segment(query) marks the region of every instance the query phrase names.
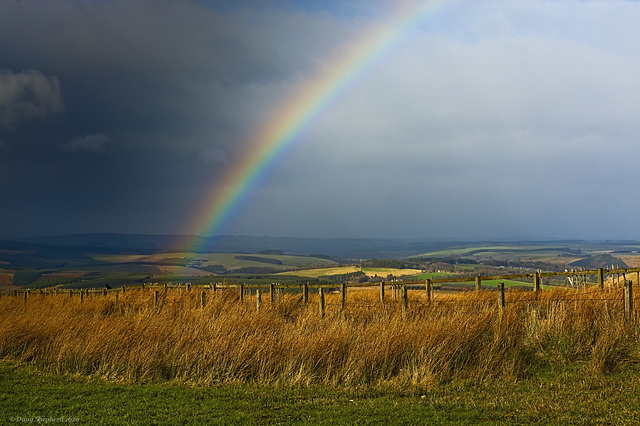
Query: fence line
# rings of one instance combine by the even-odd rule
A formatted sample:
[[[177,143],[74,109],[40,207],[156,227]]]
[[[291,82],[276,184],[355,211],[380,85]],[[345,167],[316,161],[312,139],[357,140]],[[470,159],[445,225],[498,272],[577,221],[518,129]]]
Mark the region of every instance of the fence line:
[[[391,287],[393,300],[397,297],[403,285],[408,286],[411,291],[413,286],[426,285],[428,293],[433,291],[433,285],[440,284],[475,282],[475,290],[482,290],[482,281],[492,281],[526,279],[532,280],[534,290],[540,290],[540,278],[559,277],[598,276],[598,286],[603,289],[607,275],[611,281],[610,285],[618,286],[620,275],[626,283],[626,274],[636,272],[640,284],[640,268],[600,268],[595,270],[577,270],[561,272],[544,272],[540,271],[517,274],[493,275],[475,275],[441,278],[430,278],[418,281],[384,281],[376,283],[368,282],[364,283],[318,284],[307,283],[301,284],[283,284],[279,283],[263,284],[253,284],[226,282],[214,282],[204,285],[194,285],[192,287],[208,288],[214,291],[225,288],[256,289],[264,289],[269,288],[270,296],[276,290],[297,288],[307,292],[309,288],[340,289],[363,287],[371,287],[380,286],[380,298],[384,298],[386,287]],[[74,292],[83,295],[100,292],[104,295],[111,292],[139,288],[143,290],[153,288],[176,289],[184,289],[189,290],[193,285],[189,282],[182,284],[161,284],[157,283],[143,284],[139,286],[128,286],[117,289],[110,288],[68,290],[70,297]],[[41,294],[58,294],[60,289],[46,290],[32,290]],[[13,291],[14,296],[23,293],[31,294],[31,289]]]
[[[346,308],[348,288],[380,287],[378,303],[385,304],[390,302],[385,295],[385,288],[391,288],[391,302],[397,302],[404,314],[408,311],[409,303],[408,293],[418,291],[417,286],[424,287],[426,301],[411,300],[412,304],[428,305],[432,303],[481,304],[492,303],[487,301],[434,300],[434,284],[442,284],[459,282],[475,282],[475,291],[482,291],[482,281],[495,280],[531,279],[535,297],[530,300],[519,300],[518,303],[536,302],[540,286],[541,278],[562,276],[574,278],[594,275],[598,277],[597,287],[586,293],[604,295],[614,288],[620,288],[620,278],[623,277],[623,297],[569,298],[554,299],[554,301],[587,301],[620,302],[624,305],[625,319],[631,320],[633,313],[633,288],[632,281],[627,279],[626,274],[635,272],[640,285],[640,268],[600,268],[596,270],[581,269],[576,271],[554,272],[546,272],[538,271],[530,273],[484,276],[473,276],[442,278],[434,278],[418,281],[398,281],[374,283],[342,283],[338,286],[334,284],[283,284],[273,283],[266,285],[239,284],[219,282],[206,285],[193,286],[189,283],[176,285],[155,283],[129,287],[93,289],[68,290],[68,298],[78,293],[81,302],[91,294],[95,295],[100,294],[104,297],[115,293],[115,305],[119,303],[118,294],[133,290],[152,293],[154,307],[159,307],[159,290],[166,295],[170,288],[190,292],[193,287],[199,289],[200,307],[204,309],[207,302],[206,289],[210,290],[215,296],[216,292],[237,289],[239,301],[243,303],[245,296],[254,297],[252,290],[255,290],[256,309],[260,310],[263,305],[262,296],[267,288],[269,292],[269,301],[272,306],[282,299],[282,290],[287,289],[302,289],[302,304],[309,304],[309,288],[317,288],[318,294],[320,315],[324,317],[327,306],[339,306],[341,311]],[[505,285],[501,281],[497,287],[497,306],[502,310],[506,304],[513,303],[505,298]],[[325,290],[340,294],[340,302],[334,304],[325,302]],[[17,298],[21,293],[25,304],[32,293],[30,289],[12,291],[12,295]],[[63,294],[60,289],[46,290],[33,290],[33,293],[43,295],[58,295]],[[369,306],[374,303],[349,302],[355,305],[360,304]],[[607,277],[609,281],[608,289],[603,288]]]

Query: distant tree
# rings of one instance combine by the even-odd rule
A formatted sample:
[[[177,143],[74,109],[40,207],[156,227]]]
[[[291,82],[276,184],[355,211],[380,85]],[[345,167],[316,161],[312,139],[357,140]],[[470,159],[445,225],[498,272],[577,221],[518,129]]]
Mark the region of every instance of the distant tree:
[[[444,262],[437,262],[430,265],[430,269],[432,272],[436,272],[440,271],[445,272],[453,272],[454,268],[454,266],[448,263]]]
[[[331,260],[332,258],[331,256],[322,254],[310,254],[309,257],[319,258],[322,259]]]
[[[285,255],[285,252],[281,250],[275,249],[266,249],[268,250],[263,250],[258,252],[258,254],[263,254],[280,255]]]

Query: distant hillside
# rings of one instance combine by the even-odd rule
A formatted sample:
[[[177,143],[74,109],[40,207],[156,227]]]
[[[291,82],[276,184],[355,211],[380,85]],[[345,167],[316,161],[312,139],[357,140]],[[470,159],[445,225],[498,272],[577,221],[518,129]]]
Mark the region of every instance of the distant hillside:
[[[185,241],[185,237],[177,235],[157,235],[135,234],[96,233],[94,234],[75,234],[56,236],[38,237],[14,239],[14,241],[41,246],[51,246],[61,248],[73,248],[84,251],[104,253],[117,253],[130,251],[142,254],[149,254],[156,253],[160,251],[172,251]]]
[[[600,254],[588,256],[584,258],[573,262],[569,264],[570,266],[585,267],[589,269],[606,268],[611,266],[623,268],[627,268],[628,266],[625,262],[620,259],[609,254],[603,253],[605,254]]]
[[[7,257],[11,258],[10,263],[14,264],[26,260],[25,251],[35,253],[41,263],[54,265],[70,258],[83,261],[88,253],[118,254],[123,253],[152,254],[162,252],[181,252],[194,250],[198,253],[274,254],[278,253],[301,256],[312,256],[327,259],[357,261],[372,259],[400,259],[417,256],[436,257],[477,257],[474,253],[486,255],[495,259],[520,257],[524,260],[544,256],[558,256],[558,252],[570,254],[574,259],[582,253],[627,250],[640,251],[640,244],[629,241],[583,242],[578,241],[526,242],[451,242],[421,241],[405,239],[349,238],[310,238],[237,236],[189,237],[178,235],[157,235],[100,233],[0,240],[0,261]],[[584,262],[598,262],[602,264],[624,264],[619,258],[598,257],[598,252],[595,260],[585,257]],[[184,247],[189,240],[192,247]],[[545,255],[544,251],[556,251]]]
[[[73,248],[79,251],[106,253],[134,252],[142,254],[150,254],[162,251],[183,251],[196,248],[198,253],[227,253],[254,254],[276,252],[294,255],[313,255],[319,257],[357,259],[384,258],[400,258],[440,248],[443,243],[418,242],[398,239],[349,239],[335,238],[331,239],[313,238],[233,236],[199,237],[191,238],[193,247],[184,247],[187,237],[176,235],[158,235],[100,233],[102,234],[78,234],[58,236],[14,239],[6,244],[21,244],[63,248]]]

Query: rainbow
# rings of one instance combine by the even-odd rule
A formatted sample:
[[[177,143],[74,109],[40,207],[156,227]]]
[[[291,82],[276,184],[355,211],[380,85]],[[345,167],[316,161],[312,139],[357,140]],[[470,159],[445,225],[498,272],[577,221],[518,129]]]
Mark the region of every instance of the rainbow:
[[[287,101],[261,126],[257,128],[243,156],[224,173],[223,178],[215,183],[202,208],[197,211],[195,218],[190,221],[190,237],[218,235],[225,229],[249,199],[253,189],[257,187],[297,140],[311,122],[333,103],[362,73],[399,43],[419,22],[437,10],[445,1],[393,1],[399,4],[386,25],[379,25],[367,32],[348,50],[340,54],[327,68],[313,78],[304,88]],[[192,251],[197,251],[197,244],[191,244]]]

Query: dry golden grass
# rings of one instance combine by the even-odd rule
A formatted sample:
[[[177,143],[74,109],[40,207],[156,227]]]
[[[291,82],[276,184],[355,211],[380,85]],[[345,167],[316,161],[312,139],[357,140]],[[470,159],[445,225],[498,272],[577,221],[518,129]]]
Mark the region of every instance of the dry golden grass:
[[[200,290],[160,290],[158,307],[153,305],[153,291],[129,291],[120,295],[117,306],[113,293],[88,297],[81,302],[79,297],[31,295],[26,303],[20,298],[6,297],[0,298],[0,357],[21,362],[30,362],[57,372],[73,372],[112,380],[139,381],[175,380],[199,384],[245,382],[292,384],[320,384],[353,386],[422,384],[459,379],[483,380],[503,376],[523,377],[535,369],[578,363],[585,364],[596,371],[612,371],[635,356],[639,345],[637,327],[624,322],[621,290],[551,290],[538,293],[517,291],[507,292],[507,305],[501,312],[497,308],[497,293],[492,291],[472,292],[436,299],[431,305],[410,292],[409,310],[403,314],[397,302],[379,303],[377,290],[350,293],[345,311],[340,310],[340,294],[328,294],[325,318],[318,316],[317,295],[312,294],[309,305],[303,306],[300,295],[285,295],[272,306],[264,296],[261,310],[256,312],[255,301],[247,299],[241,304],[235,289],[207,293],[206,308],[200,308]]]

